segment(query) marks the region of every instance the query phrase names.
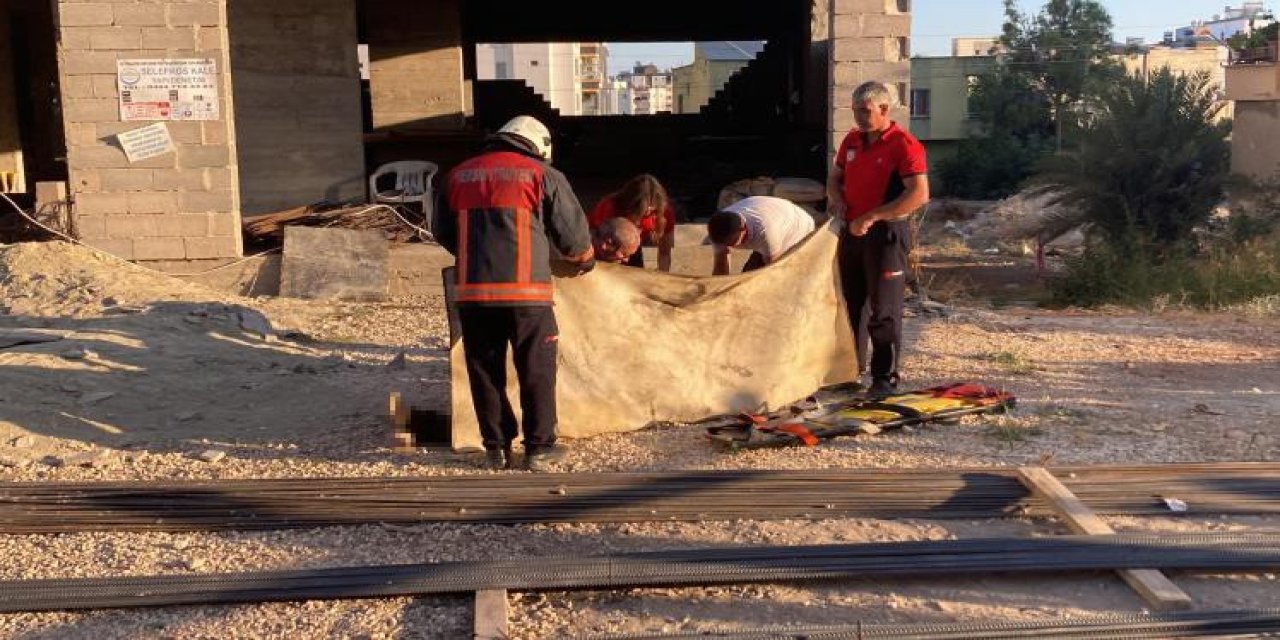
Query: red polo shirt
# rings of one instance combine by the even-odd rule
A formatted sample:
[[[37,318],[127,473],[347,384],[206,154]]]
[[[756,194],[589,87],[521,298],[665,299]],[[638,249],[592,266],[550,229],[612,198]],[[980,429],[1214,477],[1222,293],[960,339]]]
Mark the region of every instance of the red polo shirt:
[[[611,218],[619,216],[613,195],[609,195],[599,202],[588,215],[588,223],[591,229],[595,229]],[[637,226],[641,233],[642,243],[655,244],[657,239],[653,235],[656,225],[656,214],[650,214],[641,218]],[[674,233],[676,223],[674,210],[669,203],[664,212],[665,223],[664,228],[664,233]]]
[[[926,153],[924,147],[918,140],[892,122],[877,141],[868,145],[862,132],[854,129],[843,139],[835,158],[835,166],[843,171],[843,194],[846,207],[845,220],[852,220],[899,197],[905,190],[904,180],[909,177],[927,173]]]

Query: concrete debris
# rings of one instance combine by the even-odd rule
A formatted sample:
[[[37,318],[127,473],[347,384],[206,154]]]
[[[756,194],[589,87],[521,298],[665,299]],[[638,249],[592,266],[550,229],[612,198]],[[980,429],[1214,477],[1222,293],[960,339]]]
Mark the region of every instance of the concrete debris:
[[[92,358],[95,354],[81,345],[76,345],[60,353],[60,355],[63,359],[75,361],[85,360]]]
[[[29,435],[25,435],[16,438],[10,443],[13,448],[32,448],[35,444],[35,438]]]
[[[109,466],[111,459],[110,454],[104,450],[95,450],[69,456],[62,461],[67,466],[74,467],[103,468]]]
[[[392,371],[403,371],[408,368],[407,361],[407,357],[405,351],[400,351],[386,364],[386,369]]]
[[[196,454],[196,459],[209,463],[215,463],[225,458],[227,454],[225,451],[214,449],[209,449]]]
[[[97,392],[84,395],[79,402],[82,405],[92,405],[100,403],[117,395],[115,392]]]
[[[59,341],[64,339],[65,334],[70,332],[59,332],[21,329],[11,330],[0,331],[0,349],[22,345],[46,343]]]
[[[245,308],[241,308],[236,311],[240,328],[248,332],[256,335],[265,340],[275,335],[269,319],[262,313],[252,309]]]

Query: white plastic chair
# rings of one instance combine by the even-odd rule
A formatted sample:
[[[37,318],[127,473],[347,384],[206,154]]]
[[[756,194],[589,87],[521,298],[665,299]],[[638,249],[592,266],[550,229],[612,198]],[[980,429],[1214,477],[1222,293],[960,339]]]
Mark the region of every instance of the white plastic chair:
[[[430,221],[434,193],[433,188],[433,180],[438,170],[438,164],[425,161],[400,161],[383,164],[369,178],[370,201],[374,203],[397,204],[419,203],[424,214]],[[379,191],[377,184],[379,179],[388,175],[395,175],[394,189],[388,191]]]

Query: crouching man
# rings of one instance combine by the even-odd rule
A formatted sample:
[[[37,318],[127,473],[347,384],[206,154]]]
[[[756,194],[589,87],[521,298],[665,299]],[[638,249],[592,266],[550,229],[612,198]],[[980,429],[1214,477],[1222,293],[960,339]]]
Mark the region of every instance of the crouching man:
[[[708,223],[708,235],[715,248],[713,275],[725,275],[731,272],[730,251],[735,248],[752,251],[743,267],[742,272],[755,270],[771,263],[809,236],[815,229],[813,217],[805,210],[786,199],[770,196],[751,196],[730,205],[713,215]]]

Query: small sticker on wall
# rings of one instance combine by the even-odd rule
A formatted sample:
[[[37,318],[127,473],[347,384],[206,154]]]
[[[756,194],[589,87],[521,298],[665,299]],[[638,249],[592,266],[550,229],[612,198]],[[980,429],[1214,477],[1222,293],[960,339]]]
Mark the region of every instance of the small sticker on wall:
[[[134,163],[176,151],[176,149],[166,124],[162,122],[117,134],[117,140],[130,162]]]

